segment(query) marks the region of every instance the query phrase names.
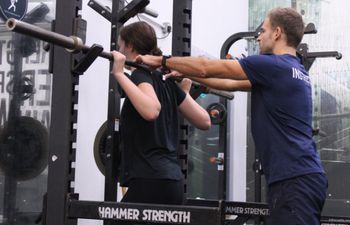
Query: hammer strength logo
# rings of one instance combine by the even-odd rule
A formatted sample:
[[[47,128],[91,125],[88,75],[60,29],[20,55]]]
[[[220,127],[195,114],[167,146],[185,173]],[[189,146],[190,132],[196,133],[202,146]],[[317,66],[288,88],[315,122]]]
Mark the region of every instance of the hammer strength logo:
[[[191,219],[191,212],[187,211],[171,210],[163,210],[141,209],[143,210],[132,208],[126,208],[104,207],[98,207],[98,214],[101,219],[114,219],[131,220],[138,221],[136,220],[152,222],[173,223],[179,223],[183,224],[190,223]]]

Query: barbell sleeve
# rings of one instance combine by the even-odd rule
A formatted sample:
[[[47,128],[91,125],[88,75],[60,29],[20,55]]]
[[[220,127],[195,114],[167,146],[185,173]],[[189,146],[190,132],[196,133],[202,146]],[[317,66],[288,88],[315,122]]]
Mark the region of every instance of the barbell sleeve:
[[[70,52],[80,52],[86,53],[90,50],[91,46],[84,45],[83,41],[79,37],[73,36],[69,37],[55,32],[49,31],[37,26],[21,21],[11,18],[6,21],[6,28],[11,31],[36,38],[65,48]],[[150,71],[150,69],[147,65],[136,63],[137,62],[125,61],[125,65],[141,69]],[[109,52],[102,51],[98,56],[105,58],[109,60],[113,60],[113,55]]]
[[[11,31],[22,34],[37,38],[44,41],[55,44],[70,50],[76,50],[78,47],[76,42],[72,37],[68,37],[54,32],[48,31],[40,27],[21,21],[11,18],[6,21],[6,28]]]

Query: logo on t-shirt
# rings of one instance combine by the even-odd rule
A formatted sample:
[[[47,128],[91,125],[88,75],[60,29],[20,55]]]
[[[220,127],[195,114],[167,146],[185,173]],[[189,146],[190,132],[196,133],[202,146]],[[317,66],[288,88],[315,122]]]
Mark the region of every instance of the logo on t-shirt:
[[[305,74],[301,71],[298,69],[293,67],[292,70],[293,70],[292,77],[295,79],[301,80],[307,83],[308,84],[310,84],[310,80],[309,76]]]

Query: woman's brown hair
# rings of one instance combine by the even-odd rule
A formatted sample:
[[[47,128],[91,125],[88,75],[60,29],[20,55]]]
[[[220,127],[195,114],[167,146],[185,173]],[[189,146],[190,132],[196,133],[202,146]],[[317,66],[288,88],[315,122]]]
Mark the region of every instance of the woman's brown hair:
[[[141,21],[133,23],[132,23],[123,27],[120,31],[120,38],[124,41],[126,46],[131,47],[138,53],[143,55],[147,54],[156,55],[162,55],[162,51],[158,48],[157,43],[157,39],[156,34],[152,26],[151,27],[148,23]]]

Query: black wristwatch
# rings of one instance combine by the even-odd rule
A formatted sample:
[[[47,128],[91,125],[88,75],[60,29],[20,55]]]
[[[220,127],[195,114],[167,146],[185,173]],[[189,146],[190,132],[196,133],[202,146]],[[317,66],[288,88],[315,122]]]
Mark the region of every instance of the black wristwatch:
[[[161,67],[162,65],[163,69],[167,69],[166,62],[167,58],[168,59],[172,57],[169,55],[164,55],[162,56]]]

